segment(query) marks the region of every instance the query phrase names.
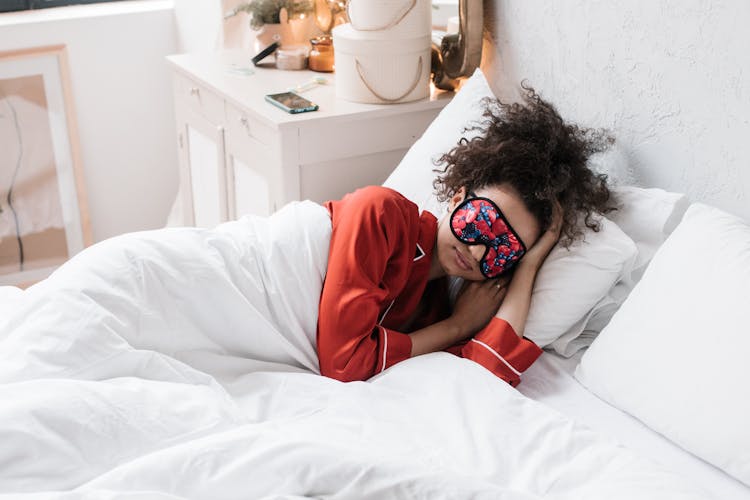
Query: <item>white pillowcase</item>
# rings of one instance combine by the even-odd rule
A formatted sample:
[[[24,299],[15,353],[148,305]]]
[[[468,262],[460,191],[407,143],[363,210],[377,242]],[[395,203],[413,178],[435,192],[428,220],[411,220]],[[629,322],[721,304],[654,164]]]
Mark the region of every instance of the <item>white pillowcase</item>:
[[[553,249],[538,276],[535,285],[525,335],[543,348],[562,336],[554,348],[563,350],[581,333],[588,315],[624,273],[629,273],[637,251],[634,242],[612,222],[602,218],[600,232],[586,231],[585,241],[574,244],[569,251],[561,247]],[[383,185],[395,189],[417,204],[423,210],[428,210],[439,218],[446,214],[446,205],[439,203],[434,195],[433,182],[436,176],[434,162],[456,145],[461,137],[471,138],[479,132],[464,132],[466,127],[480,122],[484,110],[483,99],[495,97],[480,69],[464,83],[460,90],[407,153],[399,165]]]
[[[657,250],[672,232],[682,218],[690,202],[685,194],[675,193],[655,188],[642,188],[634,186],[616,186],[611,189],[614,203],[620,208],[607,214],[607,218],[615,223],[627,236],[633,240],[637,248],[637,254],[630,273],[624,273],[616,283],[581,322],[579,328],[572,328],[549,346],[563,356],[570,357],[582,348],[588,347],[597,335],[606,325],[639,280]],[[600,154],[598,171],[609,174],[623,167],[616,165],[621,162],[620,155],[616,153],[613,168]]]
[[[558,244],[553,248],[539,272],[536,279],[524,335],[541,347],[550,346],[563,355],[569,356],[580,348],[574,341],[584,329],[583,322],[589,317],[595,306],[622,277],[629,273],[637,254],[636,245],[617,225],[603,217],[599,217],[600,230],[596,232],[586,229],[582,240],[576,240],[568,250]]]
[[[618,210],[609,213],[605,216],[614,222],[635,242],[638,249],[638,255],[634,264],[630,278],[634,283],[638,281],[656,252],[680,222],[690,204],[686,194],[669,192],[656,188],[643,188],[632,186],[617,186],[612,189],[612,196]]]
[[[447,211],[447,205],[439,203],[435,196],[432,182],[437,177],[435,163],[442,155],[450,151],[458,142],[461,137],[471,138],[477,136],[479,132],[464,132],[465,127],[480,123],[483,111],[482,99],[495,97],[481,70],[477,69],[471,78],[466,80],[454,97],[441,111],[419,140],[413,144],[397,167],[386,180],[383,185],[396,190],[418,205],[420,209],[429,211],[439,218]]]
[[[682,447],[720,468],[750,486],[750,335],[747,330],[750,323],[750,226],[736,217],[703,204],[694,204],[687,211],[682,221],[657,252],[641,280],[583,357],[576,371],[576,377],[593,392],[606,401],[638,418]]]

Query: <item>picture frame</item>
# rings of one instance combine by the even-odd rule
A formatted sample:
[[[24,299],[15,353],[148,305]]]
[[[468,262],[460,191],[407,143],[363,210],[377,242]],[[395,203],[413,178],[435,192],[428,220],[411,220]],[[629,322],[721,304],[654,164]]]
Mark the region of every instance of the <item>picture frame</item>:
[[[43,279],[68,259],[93,242],[91,232],[65,44],[0,52],[0,183],[0,285],[26,286]]]

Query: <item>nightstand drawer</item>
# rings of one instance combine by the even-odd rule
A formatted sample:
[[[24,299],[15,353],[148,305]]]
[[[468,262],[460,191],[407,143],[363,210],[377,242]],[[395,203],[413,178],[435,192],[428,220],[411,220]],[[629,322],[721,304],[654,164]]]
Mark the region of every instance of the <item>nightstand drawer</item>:
[[[224,100],[206,87],[179,74],[175,74],[175,85],[177,98],[186,104],[190,109],[211,122],[218,125],[224,123]]]
[[[264,124],[248,113],[243,111],[231,104],[226,103],[226,126],[228,133],[237,139],[244,138],[252,139],[268,147],[273,143],[276,133],[272,128]]]

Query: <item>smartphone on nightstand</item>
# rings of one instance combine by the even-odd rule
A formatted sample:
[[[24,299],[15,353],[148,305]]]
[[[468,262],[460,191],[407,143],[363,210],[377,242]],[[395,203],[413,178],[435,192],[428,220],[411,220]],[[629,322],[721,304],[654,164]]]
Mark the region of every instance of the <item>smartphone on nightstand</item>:
[[[272,104],[290,113],[299,113],[319,110],[318,109],[318,105],[299,95],[293,92],[281,92],[283,93],[270,94],[265,96],[265,99]]]

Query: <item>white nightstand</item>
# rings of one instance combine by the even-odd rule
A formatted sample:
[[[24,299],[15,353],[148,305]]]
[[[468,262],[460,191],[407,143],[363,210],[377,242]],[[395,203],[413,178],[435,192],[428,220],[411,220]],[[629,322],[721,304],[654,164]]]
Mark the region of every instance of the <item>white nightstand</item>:
[[[207,227],[248,213],[267,215],[291,200],[309,199],[318,202],[338,198],[358,187],[373,184],[381,184],[411,146],[452,97],[453,93],[434,91],[429,99],[409,103],[389,105],[360,104],[335,99],[335,75],[308,71],[288,71],[252,67],[250,52],[237,50],[218,53],[188,54],[167,57],[173,68],[180,169],[180,194],[169,223]],[[329,80],[327,85],[320,85],[301,94],[320,106],[319,111],[291,115],[265,101],[264,95],[283,91],[321,75]],[[237,74],[236,68],[253,68],[250,75]]]

